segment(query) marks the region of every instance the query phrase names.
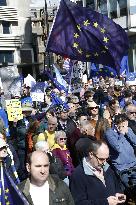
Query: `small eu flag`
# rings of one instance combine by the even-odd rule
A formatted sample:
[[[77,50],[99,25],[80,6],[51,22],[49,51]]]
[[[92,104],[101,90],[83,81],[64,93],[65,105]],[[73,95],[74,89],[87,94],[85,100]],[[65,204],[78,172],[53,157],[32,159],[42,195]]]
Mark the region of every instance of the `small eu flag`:
[[[51,52],[65,56],[69,57],[70,59],[84,61],[90,61],[95,63],[109,66],[115,68],[119,73],[120,67],[120,63],[123,57],[126,53],[128,49],[128,38],[126,33],[124,29],[106,16],[90,9],[91,8],[86,8],[78,5],[68,0],[61,0],[58,11],[55,18],[51,32],[48,39],[47,44],[46,51]]]
[[[0,182],[0,204],[3,205],[27,205],[29,204],[23,195],[15,184],[12,179],[9,175],[7,171],[4,167],[2,163],[0,165],[0,177],[1,175]]]

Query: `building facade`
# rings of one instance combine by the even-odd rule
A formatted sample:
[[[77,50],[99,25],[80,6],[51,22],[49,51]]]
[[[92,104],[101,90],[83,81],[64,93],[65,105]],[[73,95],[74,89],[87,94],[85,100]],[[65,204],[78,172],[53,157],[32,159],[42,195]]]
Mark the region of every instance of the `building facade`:
[[[10,66],[11,65],[17,65],[19,73],[21,73],[25,78],[29,72],[30,74],[34,75],[35,73],[35,66],[33,50],[32,43],[32,34],[31,23],[29,7],[30,7],[30,1],[28,0],[14,0],[16,1],[10,0],[0,0],[0,65],[1,67],[6,65]]]

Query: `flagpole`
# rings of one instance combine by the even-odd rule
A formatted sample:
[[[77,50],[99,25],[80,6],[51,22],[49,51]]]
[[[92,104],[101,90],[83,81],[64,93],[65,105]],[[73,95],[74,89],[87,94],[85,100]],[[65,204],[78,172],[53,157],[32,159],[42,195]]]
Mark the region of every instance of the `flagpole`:
[[[91,63],[90,62],[86,62],[86,69],[87,73],[86,71],[87,75],[87,79],[88,77],[88,75],[90,72]],[[83,0],[83,7],[86,7],[86,0]]]

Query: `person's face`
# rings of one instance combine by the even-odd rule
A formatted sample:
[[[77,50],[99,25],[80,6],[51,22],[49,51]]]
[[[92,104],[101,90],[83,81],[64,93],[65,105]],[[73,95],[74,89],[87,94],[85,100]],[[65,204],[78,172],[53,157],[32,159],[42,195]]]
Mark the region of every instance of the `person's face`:
[[[98,106],[94,107],[90,107],[90,111],[92,115],[98,115]]]
[[[57,126],[57,122],[54,120],[49,120],[48,123],[48,131],[50,132],[54,132],[55,131]]]
[[[117,130],[122,133],[123,131],[123,133],[127,133],[128,129],[128,121],[127,120],[123,122],[118,124],[119,125],[115,125],[117,126]]]
[[[46,115],[47,119],[48,119],[52,116],[50,112],[47,112]]]
[[[131,108],[127,111],[127,115],[130,120],[136,120],[136,108],[132,107],[129,107]]]
[[[107,145],[103,144],[98,148],[97,153],[97,154],[92,153],[91,151],[90,156],[90,161],[92,166],[97,169],[101,169],[106,162],[106,161],[109,157],[109,149]]]
[[[60,147],[64,147],[65,143],[66,145],[66,139],[67,141],[66,135],[63,135],[59,137],[58,136],[57,143]]]
[[[81,116],[79,119],[79,125],[83,123],[81,122],[87,121],[87,116]]]
[[[67,120],[68,116],[68,112],[61,112],[60,115],[60,119],[65,120]]]
[[[49,160],[47,156],[46,156],[44,152],[36,152],[38,153],[33,153],[31,160],[31,165],[28,165],[27,163],[27,171],[30,172],[31,176],[31,183],[37,185],[41,184],[42,186],[45,183],[49,174]]]
[[[124,99],[126,103],[128,102],[132,102],[132,97],[127,97],[125,98]]]
[[[3,146],[0,148],[0,160],[1,160],[6,157],[8,153],[7,152],[7,145],[3,135],[0,133],[0,137],[1,141],[0,144],[1,142]]]

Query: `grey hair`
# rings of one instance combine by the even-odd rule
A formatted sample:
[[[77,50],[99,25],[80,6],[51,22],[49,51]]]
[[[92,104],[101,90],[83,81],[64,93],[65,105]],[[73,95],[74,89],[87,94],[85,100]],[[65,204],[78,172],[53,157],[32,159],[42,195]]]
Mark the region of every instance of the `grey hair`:
[[[40,141],[35,144],[35,148],[36,150],[40,150],[44,149],[46,145],[49,146],[47,141]]]
[[[54,137],[55,141],[55,143],[60,136],[65,136],[66,138],[66,133],[62,130],[58,131],[56,131],[55,134],[55,139]]]

